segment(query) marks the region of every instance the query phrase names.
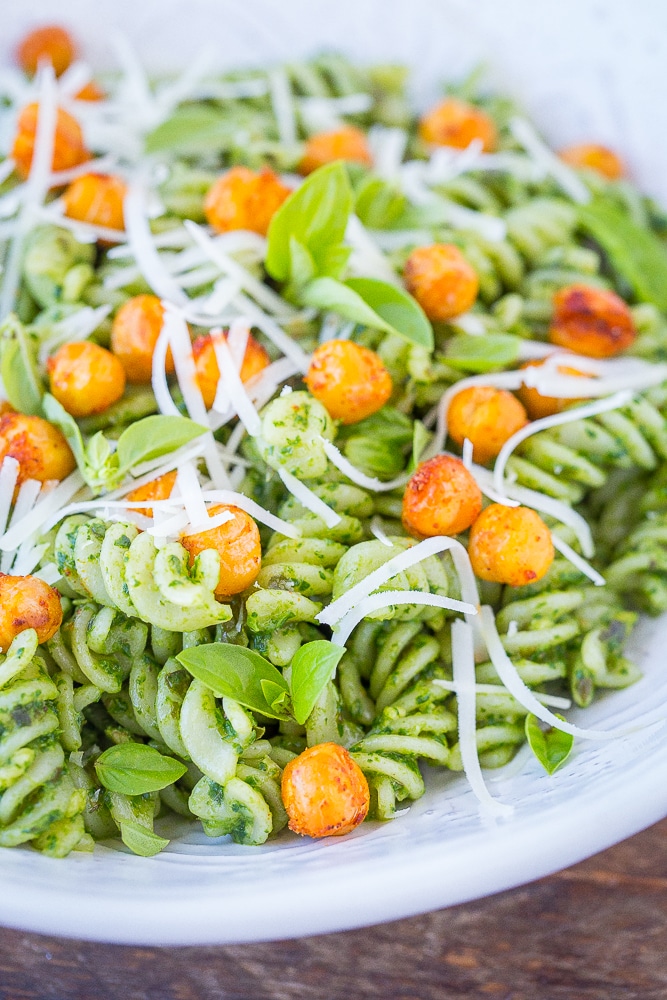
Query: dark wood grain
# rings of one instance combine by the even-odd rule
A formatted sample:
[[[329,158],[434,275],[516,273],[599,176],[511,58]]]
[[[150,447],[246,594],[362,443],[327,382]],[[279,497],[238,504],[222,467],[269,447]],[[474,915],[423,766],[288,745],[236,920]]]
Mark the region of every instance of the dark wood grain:
[[[456,908],[362,930],[279,943],[166,950],[95,945],[0,929],[0,1000],[384,1000],[455,1000],[478,997],[482,1000],[667,1000],[667,819],[651,829],[575,867],[528,886]]]

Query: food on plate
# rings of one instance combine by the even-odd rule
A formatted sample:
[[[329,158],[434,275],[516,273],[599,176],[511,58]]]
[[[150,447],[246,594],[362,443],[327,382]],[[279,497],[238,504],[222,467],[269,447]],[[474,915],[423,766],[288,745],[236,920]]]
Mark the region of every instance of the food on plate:
[[[463,80],[421,119],[409,109],[401,67],[358,68],[335,54],[284,67],[139,82],[138,63],[100,86],[84,61],[68,74],[57,30],[26,38],[4,113],[8,124],[0,169],[0,372],[4,394],[0,427],[0,846],[29,845],[57,858],[117,837],[133,852],[150,857],[167,846],[174,816],[245,845],[259,845],[286,828],[309,837],[344,835],[366,820],[391,821],[424,793],[427,769],[463,773],[483,812],[503,817],[514,807],[486,786],[485,771],[508,763],[524,745],[549,772],[566,758],[573,741],[598,737],[567,721],[567,709],[637,680],[639,671],[623,652],[639,613],[667,611],[667,290],[664,214],[592,145],[555,154],[511,102]],[[545,760],[541,725],[558,731],[559,760]]]

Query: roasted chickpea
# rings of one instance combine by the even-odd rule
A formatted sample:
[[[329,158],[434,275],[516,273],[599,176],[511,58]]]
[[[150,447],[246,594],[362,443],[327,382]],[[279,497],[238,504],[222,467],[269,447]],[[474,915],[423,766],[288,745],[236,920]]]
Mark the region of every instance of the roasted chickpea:
[[[118,312],[113,322],[111,336],[111,349],[124,368],[128,382],[132,384],[149,384],[152,376],[152,362],[155,346],[163,325],[164,309],[159,298],[149,294],[142,294],[129,299]],[[166,371],[171,374],[174,370],[173,355],[168,351],[166,361]]]
[[[30,416],[14,412],[5,412],[0,417],[0,464],[7,455],[15,459],[20,463],[18,482],[19,486],[25,479],[33,479],[43,482],[61,480],[70,474],[76,466],[74,456],[65,438],[59,429],[39,416]]]
[[[535,511],[525,507],[511,507],[499,504],[492,504],[484,509],[471,527],[469,539],[469,554],[474,572],[479,579],[515,586],[520,586],[539,581],[547,572],[554,558],[554,549],[549,528]]]
[[[126,381],[125,372],[122,365],[116,356],[104,348],[89,341],[64,344],[47,362],[51,393],[72,416],[80,418],[103,412],[123,396]]]
[[[204,210],[207,221],[219,233],[240,229],[253,231],[263,236],[267,234],[272,217],[291,193],[290,189],[283,184],[275,173],[266,167],[258,173],[246,167],[238,166],[232,168],[220,177],[208,191],[204,204]]]
[[[436,535],[456,535],[470,527],[482,509],[482,494],[474,478],[459,459],[445,455],[437,455],[420,465],[409,480],[403,497],[402,522],[407,533],[419,538]]]
[[[554,296],[554,315],[549,331],[549,339],[553,343],[589,357],[602,358],[613,356],[628,348],[634,341],[637,333],[632,315],[626,303],[614,292],[576,283],[561,289]]]
[[[220,578],[215,592],[217,597],[225,599],[239,593],[250,587],[255,580],[261,567],[261,544],[259,531],[255,522],[246,512],[234,506],[220,505],[209,508],[211,517],[228,510],[235,515],[233,519],[217,527],[194,534],[181,537],[180,542],[190,554],[191,563],[198,554],[206,549],[214,549],[220,554]]]
[[[76,119],[63,109],[58,108],[51,168],[54,172],[66,170],[76,166],[90,159],[90,155],[85,146],[82,131]],[[23,108],[19,116],[11,154],[20,176],[27,177],[31,168],[37,125],[39,107],[37,103],[32,103]]]
[[[450,437],[461,447],[466,437],[473,444],[473,459],[482,465],[497,456],[506,441],[528,422],[526,411],[521,403],[509,392],[488,386],[472,386],[462,390],[453,397],[448,410],[448,428]]]
[[[516,392],[531,420],[539,419],[562,412],[569,405],[580,402],[583,398],[561,398],[548,396],[540,394],[536,388],[524,385]],[[577,376],[582,376],[585,374],[570,366],[560,365],[556,369],[560,375]],[[542,361],[530,361],[522,365],[522,369],[533,367],[540,367],[545,363]]]
[[[304,153],[298,165],[299,172],[303,175],[307,175],[327,164],[340,160],[361,164],[368,167],[372,166],[372,157],[365,133],[361,130],[353,126],[347,126],[334,130],[315,134],[308,139],[306,143]]]
[[[393,386],[391,377],[378,354],[351,341],[333,339],[319,346],[313,354],[305,381],[312,395],[323,404],[333,419],[339,420],[344,424],[354,424],[377,412],[390,398]]]
[[[67,188],[63,196],[65,215],[73,219],[116,230],[124,230],[124,221],[123,204],[126,192],[126,185],[121,178],[109,175],[90,173],[76,178]]]
[[[125,500],[141,502],[165,500],[171,496],[177,477],[177,472],[174,470],[163,475],[139,487],[127,494]],[[140,508],[139,512],[144,514],[149,517],[153,517],[153,512],[152,508]]]
[[[102,100],[106,97],[105,93],[94,80],[89,80],[76,95],[76,100],[83,101],[94,102]]]
[[[61,76],[76,58],[77,53],[75,44],[70,34],[63,27],[56,25],[50,25],[35,29],[25,36],[18,46],[16,54],[17,60],[24,72],[31,76],[35,74],[41,62],[51,63],[56,76]]]
[[[568,147],[560,151],[559,156],[563,161],[576,168],[584,168],[593,170],[610,180],[616,180],[624,176],[626,172],[624,163],[613,151],[601,145],[593,144],[580,144]]]
[[[349,833],[364,820],[368,812],[370,800],[368,783],[361,769],[346,749],[334,743],[324,743],[310,747],[288,763],[283,772],[281,792],[284,805],[289,817],[289,828],[296,833],[316,838],[328,836],[339,836]]]
[[[420,121],[419,134],[423,141],[432,145],[450,146],[461,149],[467,148],[473,140],[481,140],[483,152],[492,152],[497,144],[497,132],[495,124],[490,116],[474,105],[457,98],[450,97],[445,99],[429,111]]]
[[[37,577],[33,576],[16,576],[0,574],[0,649],[5,652],[15,637],[26,629],[35,629],[40,644],[45,642],[55,634],[60,626],[63,615],[60,594],[53,588]]]
[[[466,311],[475,303],[479,288],[479,279],[476,272],[456,246],[451,244],[436,244],[415,249],[409,256],[404,268],[404,280],[409,291],[415,298],[432,322],[445,322]]]
[[[215,399],[220,373],[212,338],[208,335],[201,335],[195,339],[192,346],[198,384],[206,407],[210,409]],[[261,372],[270,362],[270,357],[263,347],[253,336],[249,335],[243,361],[240,372],[240,379],[245,383]]]

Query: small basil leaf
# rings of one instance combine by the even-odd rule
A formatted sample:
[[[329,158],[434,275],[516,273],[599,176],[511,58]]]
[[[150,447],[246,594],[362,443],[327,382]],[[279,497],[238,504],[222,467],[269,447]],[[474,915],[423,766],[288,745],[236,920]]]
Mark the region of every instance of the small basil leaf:
[[[478,373],[485,373],[503,369],[514,365],[519,361],[522,338],[509,334],[484,334],[477,336],[466,334],[460,334],[451,338],[446,347],[445,356],[447,364],[454,368],[467,372]]]
[[[119,438],[116,452],[120,470],[124,472],[141,463],[170,453],[186,444],[193,439],[206,432],[207,428],[185,417],[152,415],[136,422],[126,429]]]
[[[0,334],[2,338],[0,371],[9,402],[20,412],[30,415],[40,415],[42,411],[41,406],[44,393],[44,386],[37,367],[36,352],[22,323],[15,316],[10,315],[0,329]]]
[[[316,277],[316,267],[312,256],[307,248],[292,234],[289,239],[290,269],[290,285],[293,290],[298,290]]]
[[[667,311],[667,250],[659,238],[649,230],[633,221],[626,212],[602,199],[597,199],[586,205],[578,206],[579,226],[598,243],[609,258],[612,266],[631,287],[639,300],[652,303],[663,311]]]
[[[169,845],[169,840],[160,837],[145,827],[133,821],[126,820],[120,823],[121,840],[133,853],[142,857],[151,857],[156,855]]]
[[[220,109],[205,104],[193,104],[178,108],[173,115],[155,128],[146,138],[145,148],[147,153],[170,151],[199,152],[215,150],[225,136],[226,130],[226,114]]]
[[[302,296],[302,302],[306,305],[322,310],[330,310],[336,312],[344,318],[363,325],[380,329],[386,332],[393,332],[392,328],[371,308],[367,305],[360,295],[351,289],[344,283],[329,277],[321,277],[311,282],[304,290]]]
[[[161,790],[177,781],[185,774],[187,769],[185,765],[171,757],[164,756],[152,746],[132,742],[115,745],[102,753],[95,763],[97,775],[102,785],[111,791],[132,796]]]
[[[317,274],[327,274],[329,248],[343,243],[348,218],[352,208],[352,193],[348,175],[341,161],[324,166],[312,173],[304,182],[283,204],[273,216],[268,233],[268,247],[265,265],[269,274],[278,281],[289,281],[291,264],[290,243],[292,236],[306,248],[314,261]]]
[[[260,686],[268,704],[275,710],[283,712],[289,701],[289,695],[287,690],[272,680],[261,679]]]
[[[405,197],[397,188],[380,178],[368,177],[363,181],[356,194],[355,212],[364,226],[373,229],[387,229],[397,224],[407,207],[407,201]]]
[[[278,669],[257,652],[243,647],[225,643],[213,643],[185,649],[175,657],[192,675],[210,688],[216,696],[233,698],[246,708],[272,718],[283,719],[291,718],[287,710],[277,703],[278,695],[276,689],[288,695],[289,691],[285,680]],[[270,702],[265,692],[262,682],[270,682],[269,692]]]
[[[315,640],[302,646],[294,656],[291,665],[291,692],[294,717],[298,723],[304,724],[311,713],[318,698],[335,673],[337,666],[345,652],[345,648],[326,640]]]
[[[431,435],[422,422],[416,419],[413,426],[412,454],[409,469],[411,473],[418,465],[422,454],[431,439]]]
[[[543,729],[538,719],[533,714],[528,714],[525,723],[525,731],[527,740],[535,756],[549,774],[553,774],[566,760],[569,756],[573,747],[574,739],[572,735],[554,728]]]
[[[386,479],[395,478],[404,468],[406,459],[413,440],[413,422],[406,416],[391,406],[384,406],[380,411],[354,425],[341,429],[340,436],[344,453],[351,462],[367,474]]]
[[[47,393],[42,399],[42,408],[45,418],[57,426],[62,432],[70,445],[78,466],[84,477],[87,464],[85,447],[80,430],[75,420],[54,397]]]
[[[433,346],[433,332],[430,322],[416,300],[407,291],[385,282],[370,278],[353,278],[346,281],[346,286],[356,292],[375,313],[380,316],[387,326],[410,342],[431,350]]]

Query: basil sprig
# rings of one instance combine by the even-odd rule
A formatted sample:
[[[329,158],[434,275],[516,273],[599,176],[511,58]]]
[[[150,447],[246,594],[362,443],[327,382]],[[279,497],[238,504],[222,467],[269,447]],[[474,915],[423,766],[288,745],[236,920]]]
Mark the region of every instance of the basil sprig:
[[[532,752],[548,773],[552,774],[565,763],[572,750],[574,739],[572,735],[555,728],[543,729],[536,716],[528,713],[525,723],[525,729],[526,737]]]
[[[268,246],[265,266],[271,277],[284,284],[286,295],[304,305],[323,310],[331,310],[352,321],[390,333],[396,333],[412,343],[433,349],[433,332],[430,322],[414,298],[405,290],[387,282],[369,278],[343,278],[350,251],[344,242],[347,223],[353,207],[353,194],[346,169],[340,161],[325,166],[314,172],[283,204],[273,217],[268,232]]]
[[[157,749],[145,744],[130,742],[116,745],[103,752],[95,762],[96,773],[102,785],[110,791],[133,796],[159,791],[179,780],[186,772],[186,766],[174,758],[162,755]]]
[[[152,857],[159,853],[169,844],[169,840],[161,837],[140,824],[129,820],[123,820],[120,825],[121,838],[123,842],[133,853],[142,857]]]
[[[456,335],[448,341],[445,353],[445,361],[449,366],[465,372],[482,374],[505,369],[516,365],[520,357],[520,349],[523,342],[522,338],[511,334],[495,333],[480,335],[463,334]]]
[[[211,643],[185,649],[176,657],[183,667],[220,697],[232,698],[250,710],[267,717],[285,721],[294,719],[301,724],[305,723],[320,695],[333,676],[345,649],[326,640],[315,640],[304,645],[296,652],[291,665],[291,680],[289,685],[281,672],[258,652],[243,647],[225,643]]]
[[[99,431],[86,443],[75,420],[54,397],[47,393],[42,400],[43,415],[62,430],[72,450],[83,478],[95,493],[114,489],[120,484],[129,470],[143,462],[169,454],[205,432],[206,428],[185,417],[152,415],[135,422],[120,435],[114,451],[109,440]]]

